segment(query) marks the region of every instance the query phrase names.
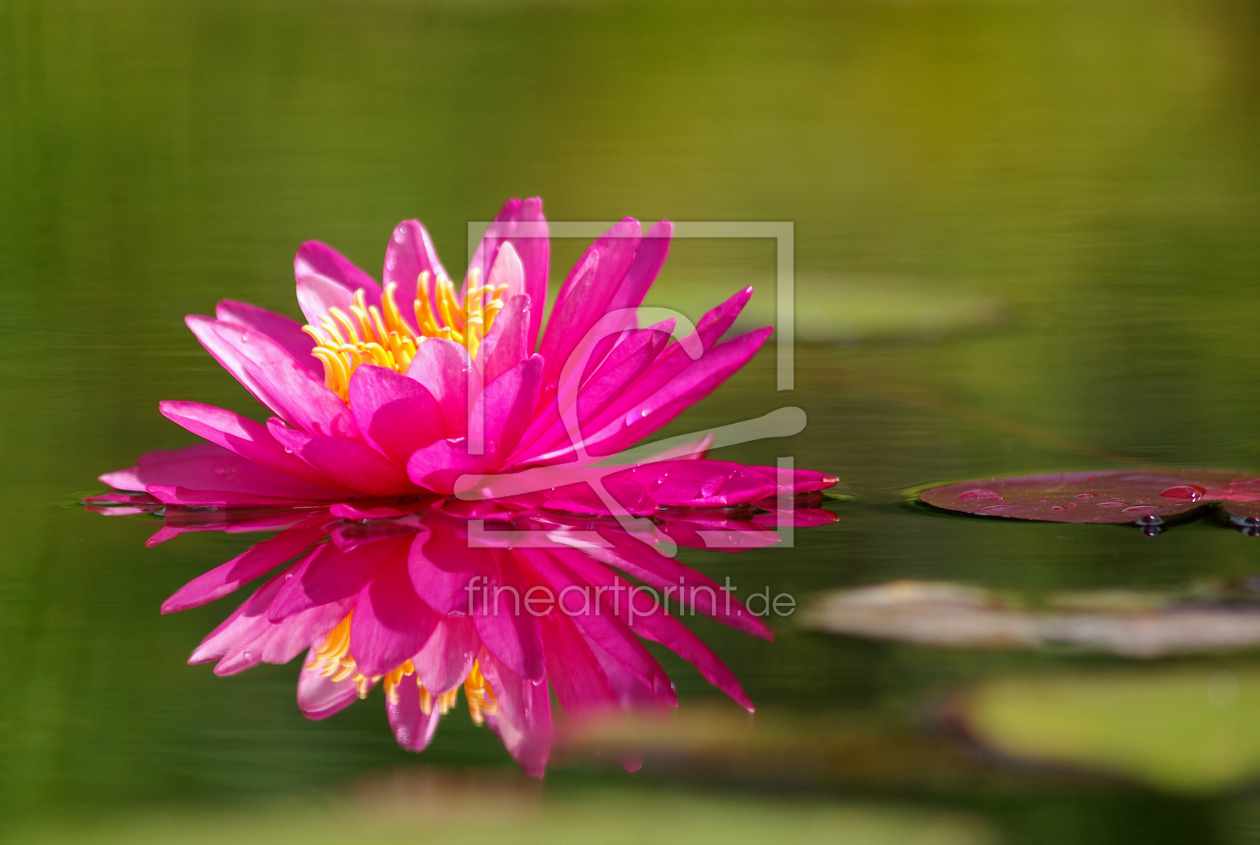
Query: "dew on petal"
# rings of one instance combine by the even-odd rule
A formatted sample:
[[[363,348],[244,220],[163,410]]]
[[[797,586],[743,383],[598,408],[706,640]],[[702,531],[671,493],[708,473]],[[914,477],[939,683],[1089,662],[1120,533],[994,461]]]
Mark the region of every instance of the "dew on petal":
[[[1187,501],[1197,501],[1201,499],[1206,492],[1205,488],[1194,485],[1176,485],[1165,489],[1160,492],[1161,497]]]
[[[1081,500],[1087,500],[1097,498],[1096,494],[1090,493],[1080,493],[1075,496],[1076,499]]]
[[[977,488],[960,493],[957,497],[960,500],[992,500],[1001,501],[1003,498],[1001,494],[995,491],[981,488]]]
[[[981,513],[999,512],[1012,510],[1016,507],[1013,505],[991,505],[981,509]]]
[[[1134,506],[1123,508],[1120,513],[1143,514],[1147,514],[1155,512],[1159,510],[1159,507],[1146,505],[1144,506]]]
[[[1051,510],[1054,511],[1059,512],[1067,510],[1062,506],[1054,505],[1056,506],[1052,506]]]
[[[1125,507],[1128,503],[1121,501],[1108,501],[1106,502],[1101,502],[1097,503],[1097,507]]]

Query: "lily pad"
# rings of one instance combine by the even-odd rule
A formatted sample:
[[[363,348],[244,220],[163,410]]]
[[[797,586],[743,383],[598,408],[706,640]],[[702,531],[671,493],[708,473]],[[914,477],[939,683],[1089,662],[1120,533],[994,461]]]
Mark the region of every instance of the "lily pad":
[[[981,743],[1008,756],[1121,776],[1172,792],[1200,794],[1235,788],[1260,780],[1260,721],[1254,717],[1260,708],[1260,672],[1252,671],[1206,670],[1135,673],[1130,672],[996,680],[983,685],[961,698],[956,713],[959,724]]]
[[[1034,609],[1023,606],[1015,598],[987,590],[950,583],[902,581],[827,593],[803,611],[802,626],[818,632],[939,647],[978,649],[1033,649],[1062,646],[1109,653],[1130,658],[1248,649],[1260,646],[1260,601],[1253,596],[1238,599],[1223,590],[1176,595],[1119,590],[1059,594],[1046,606]]]
[[[1221,508],[1241,527],[1260,526],[1260,479],[1250,472],[1211,470],[1142,471],[1124,470],[1052,474],[973,480],[935,487],[918,494],[921,501],[937,508],[981,516],[1065,523],[1117,524],[1130,523],[1153,525],[1202,513],[1210,506]]]

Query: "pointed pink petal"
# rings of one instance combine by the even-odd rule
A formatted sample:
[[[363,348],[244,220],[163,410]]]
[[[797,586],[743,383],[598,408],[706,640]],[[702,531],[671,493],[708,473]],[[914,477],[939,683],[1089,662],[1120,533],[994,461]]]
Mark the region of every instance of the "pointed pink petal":
[[[660,506],[695,508],[724,507],[755,502],[778,491],[777,484],[760,471],[731,462],[707,460],[684,460],[651,463],[620,472],[616,476],[638,483]]]
[[[282,445],[268,432],[265,426],[226,410],[200,403],[168,400],[159,403],[160,412],[169,419],[193,433],[250,460],[323,489],[323,494],[310,493],[308,497],[314,499],[339,497],[338,486],[335,481],[286,451]]]
[[[793,469],[786,471],[780,471],[777,467],[753,466],[750,469],[763,474],[778,486],[780,475],[787,475],[786,492],[794,495],[825,490],[839,483],[839,477],[812,470]]]
[[[672,699],[669,680],[662,668],[632,633],[632,625],[625,624],[617,616],[602,612],[591,585],[575,576],[575,572],[559,561],[571,557],[586,557],[580,552],[568,556],[560,549],[553,555],[541,549],[522,549],[520,553],[557,596],[557,615],[571,620],[585,637],[605,651],[619,669],[607,664],[604,673],[611,678],[614,671],[627,671],[649,689]],[[554,678],[555,672],[549,670],[549,677]]]
[[[538,617],[530,613],[523,600],[530,585],[523,580],[516,561],[508,553],[496,552],[498,561],[496,581],[489,590],[488,602],[477,601],[473,620],[479,637],[485,649],[515,674],[526,680],[542,680],[544,675],[543,645],[540,634]]]
[[[631,617],[624,602],[614,605],[606,590],[600,597],[604,611],[615,616],[633,627],[635,634],[663,645],[696,667],[704,678],[750,712],[755,709],[735,676],[703,641],[662,608],[649,612],[637,612]],[[588,557],[580,554],[565,554],[562,559],[586,582],[605,587],[613,585],[613,573]],[[664,598],[673,602],[674,612],[682,615],[688,605],[686,593],[680,598],[676,590]]]
[[[282,445],[318,471],[330,476],[339,484],[366,494],[376,496],[391,496],[419,492],[418,488],[409,482],[405,474],[384,456],[358,441],[310,434],[288,428],[273,417],[268,423],[268,430]]]
[[[587,451],[593,455],[610,455],[627,448],[670,422],[689,407],[709,395],[756,354],[773,329],[766,327],[718,345],[647,399],[627,409],[623,400],[616,401],[600,416],[601,420],[613,416],[612,422],[588,436]]]
[[[358,594],[351,626],[350,651],[361,673],[369,677],[383,675],[393,670],[420,651],[437,627],[440,617],[419,599],[411,584],[405,558],[395,558]]]
[[[429,235],[421,223],[416,220],[404,220],[397,225],[386,248],[383,274],[384,284],[396,283],[395,301],[404,317],[414,327],[414,313],[413,304],[417,297],[418,281],[421,272],[431,273],[430,288],[431,306],[437,306],[432,297],[436,290],[436,280],[449,277],[440,262]]]
[[[625,218],[594,243],[579,260],[562,287],[550,315],[540,350],[546,361],[542,382],[550,388],[557,380],[570,356],[588,332],[608,310],[609,305],[632,264],[641,240],[641,226],[633,218]]]
[[[296,287],[298,303],[308,324],[315,328],[321,328],[320,318],[329,314],[329,310],[334,307],[338,308],[348,315],[354,303],[354,289],[323,275],[312,274],[298,277]]]
[[[307,500],[340,498],[343,494],[320,487],[254,462],[218,445],[207,443],[163,453],[159,458],[149,455],[149,459],[135,467],[100,476],[100,480],[118,489],[145,490],[151,486],[176,486],[196,491],[211,491],[242,494],[276,499]]]
[[[320,720],[328,717],[351,705],[358,697],[357,689],[353,679],[349,678],[335,682],[304,666],[299,677],[297,692],[297,703],[305,717],[312,720]],[[307,656],[307,663],[314,661],[314,648]]]
[[[437,696],[454,689],[461,685],[469,675],[472,665],[481,646],[472,621],[464,617],[447,617],[442,620],[428,642],[412,659],[418,677],[428,691]]]
[[[540,619],[543,640],[546,649],[547,675],[559,703],[570,717],[583,716],[617,708],[618,702],[597,659],[571,620],[562,613],[552,613]]]
[[[430,392],[418,382],[386,368],[362,364],[356,368],[349,385],[350,407],[367,444],[400,467],[405,467],[412,453],[446,435],[441,408]]]
[[[469,360],[466,349],[461,345],[447,339],[431,338],[420,342],[416,355],[408,369],[407,377],[415,380],[427,389],[442,408],[448,437],[462,436],[465,432],[468,409]]]
[[[658,502],[642,486],[625,478],[607,475],[602,481],[603,489],[621,506],[621,513],[613,513],[595,491],[590,483],[580,483],[557,488],[540,506],[546,510],[575,514],[648,516],[656,513]]]
[[[483,381],[488,384],[530,356],[531,342],[528,335],[532,313],[531,301],[527,296],[521,295],[507,300],[505,306],[495,319],[490,332],[485,338],[478,351],[478,357],[483,363]],[[505,246],[504,253],[511,247]]]
[[[302,331],[302,326],[287,317],[247,303],[234,301],[222,301],[216,305],[216,316],[219,321],[237,324],[263,333],[286,349],[298,363],[304,366],[317,378],[323,379],[323,365],[310,353],[314,347],[314,339]]]
[[[294,265],[295,280],[313,274],[323,276],[338,283],[352,292],[361,288],[365,291],[369,304],[379,304],[380,287],[372,277],[328,245],[315,241],[303,243],[295,256]]]
[[[257,543],[235,558],[190,581],[162,604],[161,612],[165,614],[199,606],[231,593],[247,582],[263,575],[274,567],[294,558],[323,537],[325,532],[318,525],[300,524],[284,531],[273,538]]]
[[[478,657],[479,665],[498,703],[498,712],[486,715],[486,722],[498,735],[509,753],[529,776],[543,777],[553,737],[550,699],[546,681],[526,681],[508,669],[482,649]]]
[[[510,243],[519,258],[523,273],[523,289],[510,289],[509,295],[520,293],[528,295],[535,307],[531,311],[528,333],[528,354],[535,349],[542,318],[543,306],[546,301],[550,251],[547,225],[539,198],[529,198],[524,200],[512,199],[503,206],[477,248],[469,264],[469,270],[478,269],[483,280],[488,277],[503,245]]]
[[[360,592],[382,569],[393,557],[405,555],[411,541],[409,537],[388,537],[346,551],[331,543],[320,545],[304,563],[299,565],[279,590],[267,609],[267,616],[274,623],[308,609],[349,598]]]
[[[186,319],[189,326],[212,354],[279,416],[305,431],[332,437],[358,438],[358,429],[349,410],[341,399],[294,359],[290,353],[274,341],[258,332],[235,325],[193,316]],[[208,339],[217,340],[213,348]]]
[[[429,713],[425,714],[420,706],[419,688],[411,676],[403,678],[395,691],[394,697],[386,699],[386,708],[391,728],[399,745],[405,749],[415,752],[423,751],[431,741],[440,720],[440,710],[436,707],[431,708]]]

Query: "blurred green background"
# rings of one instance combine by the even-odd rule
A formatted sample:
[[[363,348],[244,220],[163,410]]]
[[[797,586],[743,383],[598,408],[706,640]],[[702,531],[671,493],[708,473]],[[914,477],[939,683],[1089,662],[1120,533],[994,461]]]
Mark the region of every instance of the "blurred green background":
[[[383,770],[496,770],[520,789],[499,743],[455,713],[421,759],[396,748],[377,697],[323,724],[303,721],[292,699],[297,666],[259,668],[227,680],[183,661],[232,600],[164,619],[156,608],[182,582],[241,551],[252,538],[201,533],[145,550],[153,525],[64,507],[140,452],[192,442],[156,412],[158,399],[196,399],[260,416],[248,396],[202,352],[181,321],[230,297],[297,315],[289,266],[300,241],[328,241],[375,275],[396,221],[421,217],[453,272],[465,264],[467,221],[489,219],[508,196],[541,195],[552,220],[792,220],[798,289],[797,390],[776,394],[772,350],[669,430],[677,433],[798,403],[810,426],[793,440],[750,444],[724,457],[770,462],[779,454],[844,479],[836,525],[797,533],[796,548],[731,555],[692,553],[685,560],[720,578],[795,594],[907,578],[954,581],[1029,594],[1116,587],[1175,589],[1202,579],[1239,579],[1260,570],[1260,540],[1199,522],[1148,539],[1135,530],[935,518],[901,504],[909,486],[995,474],[1152,464],[1260,469],[1260,5],[1250,0],[586,3],[227,0],[0,3],[0,525],[0,830],[38,841],[97,837],[161,841],[196,827],[211,839],[266,840],[294,814],[319,829],[414,830],[426,822],[364,799],[348,809],[334,802]],[[773,645],[697,624],[761,707],[752,740],[733,737],[727,757],[688,739],[633,777],[583,760],[556,767],[543,789],[551,814],[592,820],[584,835],[639,836],[623,819],[674,809],[703,837],[715,818],[765,811],[734,830],[858,842],[1260,842],[1260,806],[1244,789],[1260,770],[1256,696],[1213,697],[1222,677],[1250,678],[1255,653],[1142,663],[1067,653],[980,654],[804,635],[785,619]],[[772,316],[773,244],[714,240],[677,242],[653,300],[694,314],[745,283],[759,285],[753,316]],[[1000,759],[948,734],[950,701],[974,688],[1009,738],[1023,729],[1039,742],[998,742]],[[1140,736],[1108,744],[1099,735],[1129,729],[1124,704],[1092,702],[1090,673],[1123,678],[1142,676]],[[1224,769],[1188,759],[1205,747],[1202,733],[1158,729],[1194,723],[1239,753]],[[1008,760],[1058,732],[1073,738],[1051,768]],[[667,660],[687,710],[715,697],[696,672]],[[681,780],[710,790],[690,803],[658,803]],[[586,244],[555,244],[553,284]],[[815,810],[781,802],[804,793]],[[492,803],[506,786],[479,784]]]

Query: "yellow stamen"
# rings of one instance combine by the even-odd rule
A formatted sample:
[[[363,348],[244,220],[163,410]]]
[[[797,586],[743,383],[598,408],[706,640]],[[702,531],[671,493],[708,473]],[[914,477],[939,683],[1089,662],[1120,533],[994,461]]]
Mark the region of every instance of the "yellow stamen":
[[[415,323],[405,318],[396,301],[397,284],[391,283],[384,288],[380,306],[368,305],[364,290],[356,291],[348,313],[340,307],[332,307],[317,320],[318,325],[307,325],[302,328],[316,343],[312,353],[324,365],[326,386],[348,402],[350,380],[357,366],[367,363],[405,373],[425,339],[443,338],[463,345],[474,357],[504,304],[507,285],[492,287],[479,285],[479,271],[470,272],[462,304],[451,280],[443,278],[434,279],[427,271],[419,275],[416,296],[412,307]]]
[[[390,704],[397,705],[399,701],[399,688],[405,677],[414,676],[418,688],[420,709],[426,715],[431,715],[436,704],[440,715],[446,715],[454,706],[458,697],[459,687],[436,696],[424,687],[412,661],[408,660],[383,676],[367,677],[361,674],[349,649],[353,610],[324,638],[305,667],[335,682],[350,680],[355,685],[359,697],[365,699],[373,683],[380,681]],[[482,673],[478,662],[474,662],[470,672],[463,685],[471,720],[478,725],[484,724],[485,716],[498,713],[498,703],[492,689]]]

